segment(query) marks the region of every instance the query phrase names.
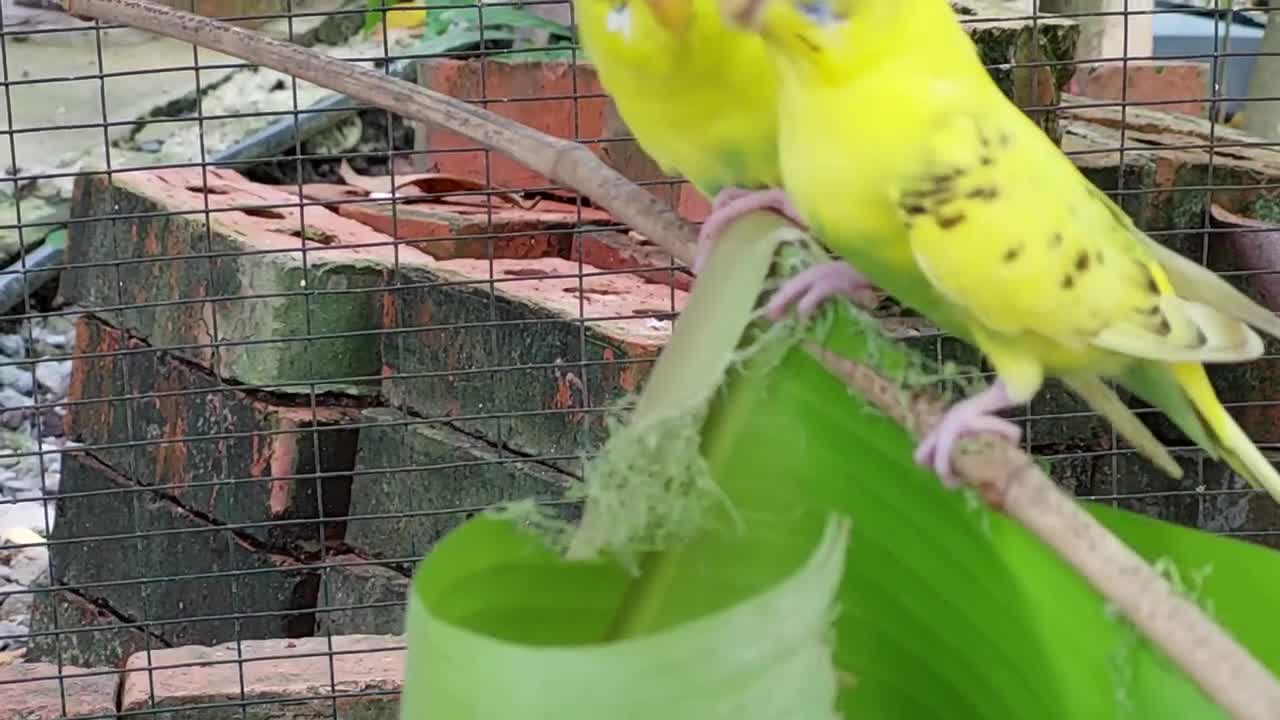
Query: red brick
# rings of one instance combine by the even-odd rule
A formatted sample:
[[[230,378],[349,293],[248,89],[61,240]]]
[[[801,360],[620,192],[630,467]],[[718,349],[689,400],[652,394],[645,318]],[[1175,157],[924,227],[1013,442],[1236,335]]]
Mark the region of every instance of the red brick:
[[[433,58],[419,64],[418,81],[429,89],[480,105],[491,111],[554,136],[590,142],[605,138],[607,100],[591,67],[562,61],[521,63],[489,60],[460,60]],[[415,148],[428,151],[424,165],[440,172],[474,178],[502,188],[546,187],[553,184],[550,180],[503,155],[476,149],[477,143],[434,125],[417,130]],[[599,155],[604,151],[598,141],[588,145]]]
[[[570,260],[582,260],[584,264],[603,269],[633,271],[633,275],[648,282],[667,285],[686,292],[691,290],[693,277],[688,271],[672,269],[678,265],[667,252],[655,244],[634,234],[626,235],[619,232],[603,231],[586,231],[575,236],[574,252],[569,255]],[[647,268],[662,268],[657,270],[643,271]]]
[[[0,708],[4,717],[16,720],[58,720],[74,718],[101,718],[114,717],[116,710],[115,702],[119,676],[117,672],[109,669],[88,669],[67,665],[60,666],[49,663],[18,663],[0,667]]]
[[[687,183],[680,188],[678,209],[680,215],[692,222],[702,222],[710,212],[711,202],[691,184]]]
[[[156,720],[175,720],[192,717],[190,705],[226,703],[224,707],[203,709],[200,720],[242,720],[242,702],[252,703],[251,718],[271,707],[273,717],[313,720],[332,720],[335,701],[340,717],[358,717],[364,720],[396,720],[403,669],[403,639],[397,636],[349,635],[330,638],[243,641],[211,647],[187,646],[133,655],[127,662],[121,701],[122,713],[147,711],[146,717]],[[329,700],[335,693],[344,696]]]
[[[357,409],[320,404],[314,408],[276,404],[271,396],[253,396],[228,386],[207,372],[168,353],[157,351],[88,315],[77,319],[67,422],[75,439],[134,482],[162,488],[190,509],[242,527],[242,531],[275,548],[319,540],[322,529],[319,519],[345,516],[357,439]],[[322,530],[340,538],[341,523],[328,522]],[[77,491],[68,477],[62,489]]]
[[[393,209],[391,203],[339,205],[338,209],[343,216],[356,220],[441,260],[460,258],[531,258],[566,254],[572,242],[573,229],[581,223],[612,224],[611,216],[601,211],[545,200],[530,208],[513,207],[496,202],[490,206],[439,202],[398,202]]]
[[[1209,64],[1204,61],[1130,60],[1124,63],[1116,61],[1083,65],[1079,67],[1066,88],[1067,92],[1095,99],[1136,103],[1158,102],[1163,104],[1149,106],[1155,109],[1203,117],[1205,113],[1205,99],[1208,95]]]
[[[682,309],[687,293],[624,274],[579,277],[579,263],[557,258],[493,261],[495,296],[488,292],[491,268],[489,261],[457,260],[442,262],[430,271],[403,269],[400,286],[387,293],[386,327],[399,330],[384,337],[385,393],[394,405],[429,417],[489,415],[493,418],[459,420],[464,430],[502,440],[514,449],[540,456],[571,454],[596,445],[605,435],[604,413],[600,411],[625,394],[637,390],[652,361],[670,336],[669,313]],[[573,472],[571,462],[560,465]],[[587,273],[601,272],[587,265]]]
[[[432,261],[410,247],[394,248],[392,238],[320,206],[297,207],[298,197],[281,189],[252,183],[230,170],[209,168],[207,195],[201,170],[182,168],[81,177],[76,183],[67,251],[70,268],[64,273],[61,291],[67,302],[97,310],[109,321],[156,346],[182,346],[181,354],[230,380],[287,391],[310,392],[313,379],[324,390],[374,393],[380,360],[368,334],[376,325],[379,292],[392,266]],[[205,203],[218,212],[205,216]]]

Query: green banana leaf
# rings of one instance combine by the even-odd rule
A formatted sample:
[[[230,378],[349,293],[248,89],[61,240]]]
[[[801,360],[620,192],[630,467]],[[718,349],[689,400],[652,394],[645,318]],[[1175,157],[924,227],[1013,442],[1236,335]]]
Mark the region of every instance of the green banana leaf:
[[[936,368],[886,337],[849,305],[835,307],[811,327],[760,324],[752,313],[774,258],[788,271],[818,256],[813,248],[794,249],[775,218],[741,221],[715,250],[635,408],[592,465],[583,524],[574,536],[528,506],[478,516],[443,539],[419,566],[410,592],[407,628],[409,651],[400,717],[408,718],[860,718],[925,720],[931,718],[1225,718],[1226,714],[1040,541],[966,492],[949,491],[910,459],[914,442],[903,429],[850,392],[798,345],[807,338],[916,386],[938,380]],[[1280,639],[1267,616],[1280,599],[1280,553],[1087,502],[1088,512],[1171,576],[1273,672],[1280,668]]]

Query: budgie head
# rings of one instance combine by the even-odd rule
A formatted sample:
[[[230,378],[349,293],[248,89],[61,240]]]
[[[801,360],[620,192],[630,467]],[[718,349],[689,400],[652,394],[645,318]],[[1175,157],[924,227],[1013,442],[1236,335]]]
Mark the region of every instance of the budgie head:
[[[716,0],[574,0],[580,37],[589,54],[602,53],[612,59],[647,65],[669,59],[674,49],[700,40],[701,35],[726,29],[716,9]]]
[[[955,25],[954,12],[947,0],[719,0],[721,14],[727,23],[760,34],[787,66],[800,70],[814,79],[842,82],[916,49],[933,48],[935,43],[953,41]]]

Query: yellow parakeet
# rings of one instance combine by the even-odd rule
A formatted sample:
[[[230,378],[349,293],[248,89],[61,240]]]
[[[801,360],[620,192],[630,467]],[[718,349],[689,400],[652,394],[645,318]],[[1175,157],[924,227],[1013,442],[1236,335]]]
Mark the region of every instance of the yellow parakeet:
[[[771,209],[803,224],[781,192],[777,148],[777,71],[760,37],[723,23],[714,0],[574,0],[579,38],[601,81],[640,146],[668,173],[683,175],[714,204],[700,231],[695,272],[717,236],[731,220],[756,209]],[[867,286],[865,282],[847,263],[833,262],[810,269],[806,277],[846,295]],[[800,309],[809,311],[817,303],[804,298]]]
[[[994,414],[1032,399],[1047,374],[1060,377],[1132,438],[1144,435],[1157,445],[1144,451],[1174,476],[1181,474],[1169,455],[1100,379],[1112,378],[1167,414],[1195,443],[1280,499],[1280,475],[1223,409],[1201,363],[1249,361],[1263,353],[1263,342],[1251,326],[1280,337],[1280,320],[1210,271],[1149,239],[994,84],[947,0],[721,0],[725,18],[762,35],[779,66],[780,167],[786,193],[815,232],[883,290],[983,351],[999,377],[990,388],[953,406],[917,450],[917,461],[933,468],[951,484],[950,452],[959,436],[986,430],[1018,439],[1018,427]],[[779,295],[792,297],[807,290],[785,287]]]

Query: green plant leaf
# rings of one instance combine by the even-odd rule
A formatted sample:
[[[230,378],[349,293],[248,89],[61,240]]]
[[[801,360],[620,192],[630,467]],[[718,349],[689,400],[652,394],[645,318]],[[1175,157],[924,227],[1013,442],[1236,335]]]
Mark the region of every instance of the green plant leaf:
[[[850,678],[837,699],[840,717],[882,720],[1224,718],[1225,714],[1046,546],[1019,525],[987,509],[971,493],[949,491],[910,459],[915,442],[903,429],[851,393],[795,343],[805,334],[780,326],[741,333],[774,245],[742,237],[717,244],[739,254],[739,271],[714,253],[627,426],[614,433],[594,466],[606,480],[593,489],[595,510],[579,535],[612,552],[603,559],[565,560],[548,550],[531,564],[528,547],[480,535],[505,522],[489,517],[474,520],[441,543],[420,567],[410,611],[410,658],[405,697],[427,717],[679,717],[693,696],[661,694],[697,676],[706,703],[734,703],[755,688],[708,681],[779,629],[767,623],[733,636],[724,624],[714,643],[699,643],[692,634],[785,587],[822,552],[833,513],[852,522],[848,553],[833,612],[834,667]],[[1280,556],[1273,551],[1098,505],[1085,507],[1139,552],[1169,571],[1272,670],[1280,666],[1280,643],[1266,621],[1280,594]],[[834,308],[807,334],[844,356],[867,363],[913,387],[938,378],[925,360],[876,332],[850,307]],[[634,699],[667,697],[666,712],[627,714],[620,704],[579,713],[569,705],[529,706],[569,668],[591,674],[582,684]],[[639,537],[698,503],[697,481],[681,485],[679,473],[708,475],[719,495],[653,550],[645,541],[629,557],[625,538]],[[659,677],[637,671],[644,663],[627,654],[652,638],[674,639],[696,663]],[[824,707],[823,685],[804,686],[781,670],[752,680],[794,692],[812,692],[806,711]],[[453,714],[428,712],[417,683],[451,695]],[[486,655],[475,643],[514,643],[526,654]],[[665,488],[675,501],[666,507],[653,494]],[[555,644],[556,662],[533,653]],[[460,569],[470,566],[486,576],[483,583]],[[697,425],[691,443],[680,418]],[[774,710],[768,717],[817,717]],[[431,627],[431,641],[415,632]],[[804,607],[821,607],[813,595]]]
[[[696,720],[772,720],[779,717],[828,719],[838,690],[827,641],[831,599],[843,573],[848,524],[832,518],[807,563],[768,591],[674,629],[623,642],[603,644],[630,579],[616,563],[604,561],[568,562],[549,550],[538,538],[501,519],[481,516],[446,538],[418,572],[410,598],[407,633],[411,649],[401,701],[401,718],[480,718],[512,716],[559,718],[666,718]]]

